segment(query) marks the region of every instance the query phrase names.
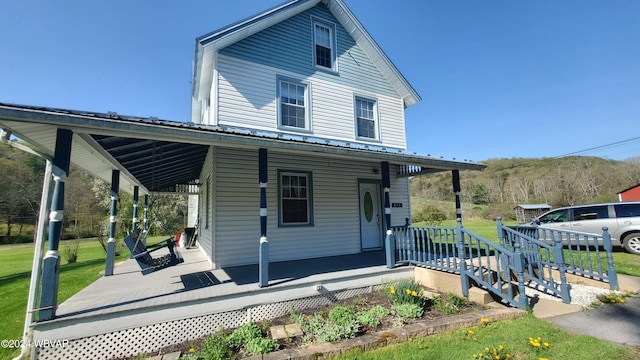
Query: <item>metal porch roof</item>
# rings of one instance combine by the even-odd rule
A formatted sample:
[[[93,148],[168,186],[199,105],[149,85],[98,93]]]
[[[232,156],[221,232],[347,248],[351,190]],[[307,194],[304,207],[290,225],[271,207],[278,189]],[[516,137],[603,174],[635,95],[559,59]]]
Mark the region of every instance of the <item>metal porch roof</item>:
[[[303,152],[330,156],[385,161],[402,166],[405,171],[397,176],[408,176],[450,170],[482,170],[486,165],[471,162],[440,159],[399,150],[353,142],[338,141],[329,139],[239,128],[223,127],[119,115],[114,113],[100,113],[0,103],[0,127],[19,137],[45,156],[52,157],[55,146],[55,132],[58,127],[73,130],[72,164],[106,181],[110,182],[112,169],[121,170],[121,190],[132,193],[134,184],[140,187],[142,193],[161,192],[173,192],[181,185],[196,184],[210,146],[221,146],[241,148],[266,148],[274,150]]]

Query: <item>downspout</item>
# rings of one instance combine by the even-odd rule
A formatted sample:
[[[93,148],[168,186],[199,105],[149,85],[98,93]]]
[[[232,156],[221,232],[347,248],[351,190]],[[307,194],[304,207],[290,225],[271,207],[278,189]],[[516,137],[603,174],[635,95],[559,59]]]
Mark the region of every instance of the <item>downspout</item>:
[[[34,315],[36,306],[37,293],[41,275],[40,268],[44,248],[45,226],[46,222],[42,220],[47,218],[50,199],[50,192],[52,177],[52,164],[49,157],[30,148],[22,144],[14,142],[10,140],[11,133],[1,128],[0,133],[0,141],[12,147],[43,158],[46,160],[46,165],[43,183],[34,248],[34,255],[31,273],[30,285],[29,287],[23,335],[23,345],[21,349],[21,353],[12,360],[19,360],[31,358],[30,348],[27,344],[32,343],[32,337],[31,326],[34,321]]]

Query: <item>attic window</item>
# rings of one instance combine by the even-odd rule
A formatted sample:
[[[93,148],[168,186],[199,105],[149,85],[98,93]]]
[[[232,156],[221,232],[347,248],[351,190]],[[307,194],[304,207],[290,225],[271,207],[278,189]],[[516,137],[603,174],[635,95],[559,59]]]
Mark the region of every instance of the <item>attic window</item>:
[[[315,65],[318,67],[336,71],[335,62],[336,57],[335,50],[335,26],[322,22],[314,21],[314,51]]]

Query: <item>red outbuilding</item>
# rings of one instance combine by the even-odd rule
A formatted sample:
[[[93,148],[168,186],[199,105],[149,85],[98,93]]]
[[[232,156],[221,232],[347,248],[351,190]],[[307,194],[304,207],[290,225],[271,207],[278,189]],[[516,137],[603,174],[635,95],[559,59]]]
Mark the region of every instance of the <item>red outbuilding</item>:
[[[638,184],[633,186],[618,193],[619,199],[621,201],[640,200],[640,184]]]

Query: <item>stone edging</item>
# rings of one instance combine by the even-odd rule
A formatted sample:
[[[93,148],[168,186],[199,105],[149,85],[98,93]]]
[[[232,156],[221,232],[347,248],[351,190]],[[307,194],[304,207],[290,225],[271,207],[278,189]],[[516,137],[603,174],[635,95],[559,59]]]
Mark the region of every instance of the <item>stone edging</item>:
[[[327,343],[292,349],[287,349],[247,358],[244,360],[313,360],[336,355],[356,349],[368,350],[423,337],[447,331],[481,324],[481,318],[488,318],[492,322],[508,318],[512,318],[524,315],[525,311],[513,308],[494,308],[475,312],[443,317],[433,320],[425,320],[407,325],[401,328],[389,329],[335,343]]]

